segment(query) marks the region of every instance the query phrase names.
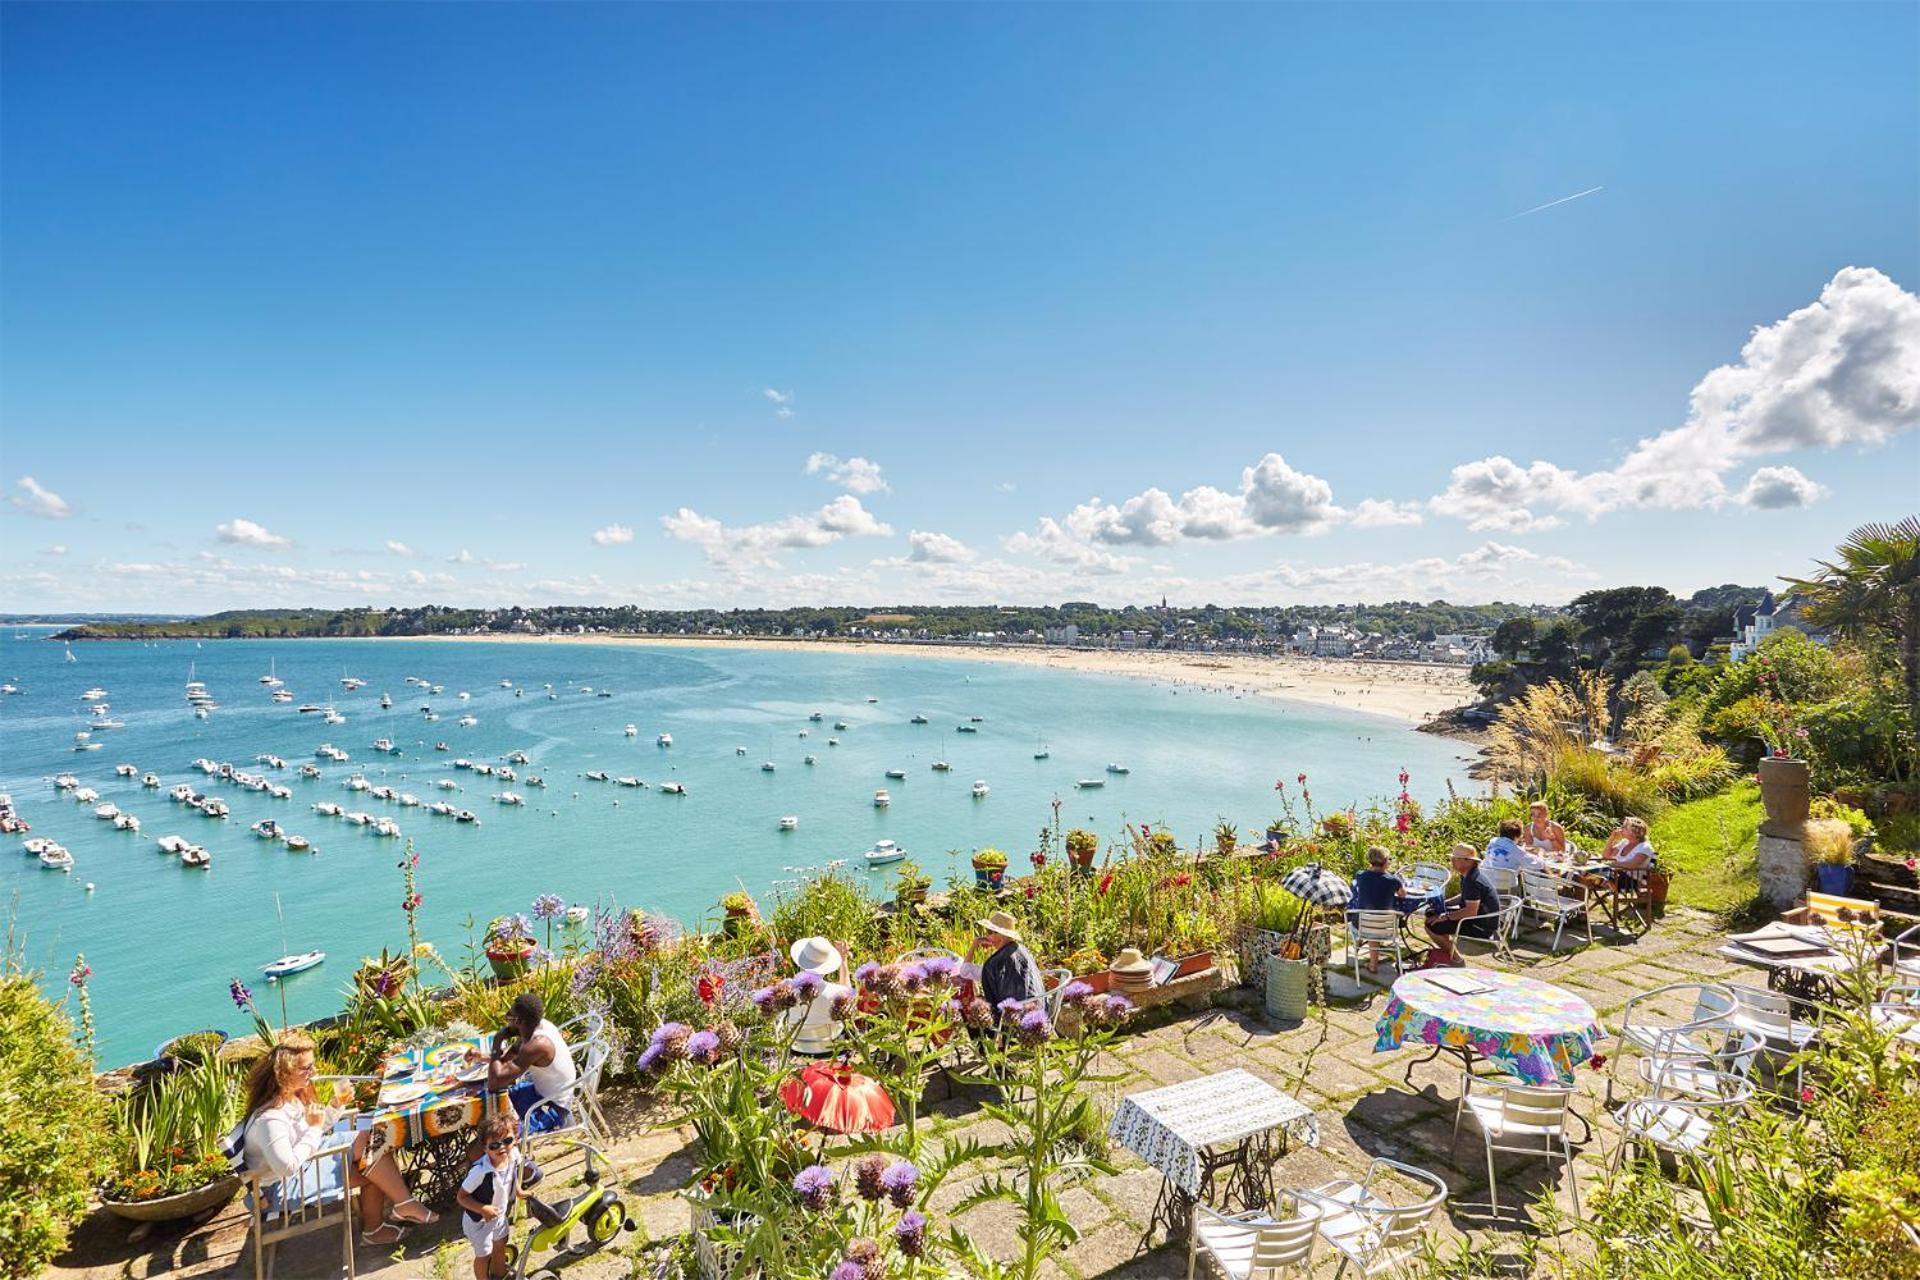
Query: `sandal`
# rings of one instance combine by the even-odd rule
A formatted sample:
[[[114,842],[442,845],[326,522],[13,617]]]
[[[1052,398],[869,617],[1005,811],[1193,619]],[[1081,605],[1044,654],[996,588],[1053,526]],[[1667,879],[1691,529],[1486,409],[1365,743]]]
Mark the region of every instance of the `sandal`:
[[[360,1239],[362,1244],[374,1247],[385,1247],[399,1244],[407,1238],[411,1231],[409,1226],[395,1222],[388,1222],[371,1232],[361,1232]],[[390,1237],[382,1238],[383,1233],[392,1232]]]
[[[417,1199],[411,1197],[393,1204],[385,1215],[385,1222],[390,1225],[399,1226],[430,1225],[438,1221],[440,1215],[422,1206]],[[403,1217],[395,1211],[407,1205],[412,1205],[424,1215],[420,1217]]]

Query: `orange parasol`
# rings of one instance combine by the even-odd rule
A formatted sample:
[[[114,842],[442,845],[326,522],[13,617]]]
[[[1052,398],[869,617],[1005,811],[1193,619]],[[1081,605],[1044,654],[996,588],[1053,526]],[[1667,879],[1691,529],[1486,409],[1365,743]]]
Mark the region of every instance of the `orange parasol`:
[[[894,1105],[879,1083],[854,1071],[843,1062],[813,1062],[782,1083],[779,1096],[789,1111],[815,1126],[843,1134],[875,1132],[893,1125],[896,1113]]]

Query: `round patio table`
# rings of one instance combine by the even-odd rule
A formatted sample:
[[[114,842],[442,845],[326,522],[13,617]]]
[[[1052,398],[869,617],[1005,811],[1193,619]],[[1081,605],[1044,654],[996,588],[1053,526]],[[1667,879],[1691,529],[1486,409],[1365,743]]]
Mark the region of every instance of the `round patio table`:
[[[1605,1034],[1591,1005],[1572,992],[1532,978],[1490,970],[1442,968],[1405,974],[1394,983],[1388,1003],[1377,1025],[1376,1053],[1414,1044],[1432,1045],[1433,1053],[1408,1065],[1409,1082],[1413,1067],[1447,1052],[1457,1054],[1469,1072],[1476,1058],[1484,1059],[1500,1070],[1530,1084],[1572,1084],[1574,1068],[1592,1056],[1594,1042]]]

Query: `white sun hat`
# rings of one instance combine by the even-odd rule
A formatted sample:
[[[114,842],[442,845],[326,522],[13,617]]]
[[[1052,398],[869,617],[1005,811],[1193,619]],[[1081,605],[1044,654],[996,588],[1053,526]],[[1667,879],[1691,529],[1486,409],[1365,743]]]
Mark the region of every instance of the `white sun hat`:
[[[823,977],[829,976],[839,971],[844,963],[841,954],[831,941],[824,937],[815,936],[800,939],[791,946],[789,954],[796,969],[817,974]]]

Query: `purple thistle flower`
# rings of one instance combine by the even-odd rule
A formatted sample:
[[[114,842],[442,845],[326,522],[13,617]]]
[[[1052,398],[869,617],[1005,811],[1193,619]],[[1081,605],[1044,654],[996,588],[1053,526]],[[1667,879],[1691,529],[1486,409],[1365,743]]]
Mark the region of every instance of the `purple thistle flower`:
[[[904,1209],[911,1207],[921,1172],[911,1162],[902,1160],[889,1165],[881,1177],[882,1186],[895,1207]]]
[[[898,982],[902,990],[910,994],[919,992],[927,983],[927,973],[921,965],[912,963],[904,963],[895,966]]]
[[[1021,1041],[1031,1046],[1040,1044],[1051,1038],[1053,1031],[1052,1025],[1043,1010],[1035,1008],[1026,1012],[1019,1019],[1018,1030]]]
[[[855,1163],[855,1187],[861,1198],[870,1202],[878,1200],[884,1193],[883,1178],[887,1165],[886,1156],[874,1151],[863,1156]]]
[[[865,977],[864,984],[871,993],[884,999],[898,994],[901,989],[901,975],[897,966],[877,966]]]
[[[657,1043],[652,1043],[638,1055],[635,1065],[638,1073],[645,1074],[651,1072],[662,1065],[661,1060],[665,1052],[664,1045]]]
[[[967,1026],[975,1030],[984,1030],[992,1025],[994,1015],[992,1007],[982,998],[974,997],[961,1008],[962,1018]]]
[[[919,963],[929,985],[949,984],[956,979],[961,969],[960,962],[948,956],[941,955],[926,958]]]
[[[793,1180],[793,1188],[803,1204],[809,1209],[817,1211],[827,1208],[831,1201],[834,1181],[831,1173],[827,1167],[816,1164],[803,1169]]]
[[[866,1270],[859,1264],[850,1260],[843,1260],[830,1274],[829,1280],[864,1280]]]
[[[750,995],[749,999],[756,1009],[764,1014],[772,1014],[775,992],[771,986],[755,989]]]
[[[1084,982],[1076,980],[1068,983],[1061,993],[1061,1000],[1064,1006],[1077,1006],[1094,993],[1090,985]]]
[[[925,1251],[927,1220],[919,1211],[908,1209],[896,1223],[894,1230],[896,1244],[903,1256],[912,1259],[921,1257]]]
[[[702,1065],[709,1065],[718,1060],[720,1047],[720,1037],[712,1031],[704,1030],[692,1033],[685,1042],[685,1052],[689,1061]]]
[[[1007,997],[998,1002],[994,1007],[998,1014],[1004,1017],[1009,1017],[1023,1011],[1026,1007],[1024,1002],[1013,997]]]
[[[851,990],[843,989],[835,993],[830,1004],[830,1017],[837,1022],[844,1022],[851,1018],[858,1009],[858,995]]]
[[[852,976],[857,984],[865,985],[873,975],[880,967],[875,961],[864,962],[855,969]]]
[[[802,971],[791,978],[791,988],[797,1002],[808,1002],[818,996],[824,987],[824,981],[818,974],[808,971]]]
[[[885,1280],[886,1270],[886,1260],[877,1241],[864,1237],[857,1237],[847,1243],[846,1260],[861,1267],[861,1280]]]

